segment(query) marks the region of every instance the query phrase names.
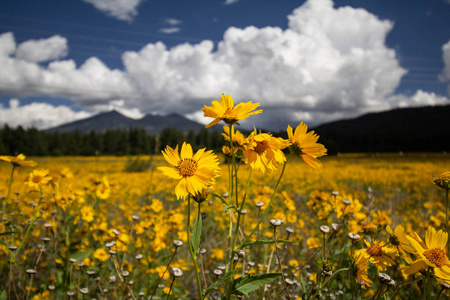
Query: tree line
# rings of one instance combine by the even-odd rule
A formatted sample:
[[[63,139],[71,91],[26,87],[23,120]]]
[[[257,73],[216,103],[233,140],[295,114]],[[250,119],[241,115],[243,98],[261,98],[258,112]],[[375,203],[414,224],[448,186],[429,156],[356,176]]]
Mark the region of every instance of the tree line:
[[[101,155],[134,155],[157,154],[168,145],[173,147],[186,141],[192,145],[194,150],[206,147],[209,150],[220,151],[224,141],[220,132],[208,130],[203,128],[198,132],[191,131],[186,134],[178,130],[171,128],[167,128],[163,130],[157,135],[148,135],[145,130],[140,128],[131,128],[128,130],[109,130],[102,133],[91,131],[88,133],[82,133],[78,130],[72,133],[54,132],[42,131],[35,128],[24,129],[21,125],[15,128],[5,125],[0,131],[0,155],[15,155],[22,153],[28,156],[53,156],[76,155],[86,156]]]

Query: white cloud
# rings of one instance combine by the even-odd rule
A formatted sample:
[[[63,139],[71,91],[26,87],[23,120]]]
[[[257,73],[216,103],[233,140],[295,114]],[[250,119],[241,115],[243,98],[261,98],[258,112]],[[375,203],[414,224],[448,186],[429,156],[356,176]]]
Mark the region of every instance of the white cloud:
[[[26,105],[20,106],[20,101],[17,99],[11,99],[9,102],[9,107],[3,107],[0,103],[0,113],[1,125],[7,124],[11,127],[15,127],[20,125],[25,128],[34,127],[41,129],[49,128],[91,116],[91,113],[84,111],[75,112],[70,108],[66,106],[55,106],[45,103],[33,103]]]
[[[445,44],[444,44],[442,48],[443,54],[444,65],[445,65],[444,69],[441,74],[440,73],[439,79],[444,82],[450,81],[450,41]],[[448,96],[450,97],[450,83],[447,88],[448,92]]]
[[[178,25],[182,23],[182,21],[174,18],[168,18],[164,20],[165,23],[169,25],[174,26]]]
[[[237,2],[240,0],[225,0],[224,4],[227,5],[229,5]]]
[[[47,39],[31,40],[26,41],[20,44],[17,48],[15,52],[15,57],[19,59],[25,60],[31,62],[43,62],[55,60],[62,58],[66,56],[68,52],[67,42],[66,38],[62,37],[58,35],[55,35]]]
[[[159,31],[166,34],[171,34],[176,33],[180,31],[180,28],[178,27],[170,27],[168,28],[161,28]]]
[[[83,0],[83,1],[91,4],[97,9],[111,17],[118,19],[118,20],[129,21],[133,20],[138,13],[136,8],[145,0]]]
[[[87,60],[78,68],[72,60],[52,61],[46,68],[34,62],[19,59],[13,55],[17,50],[13,35],[9,33],[0,36],[0,93],[15,96],[45,95],[70,98],[82,107],[96,110],[122,103],[124,107],[137,113],[155,111],[180,113],[198,119],[200,109],[224,93],[228,93],[238,102],[251,100],[260,103],[264,113],[245,120],[241,124],[254,125],[263,128],[285,129],[288,121],[293,124],[304,120],[314,125],[337,118],[350,117],[371,111],[384,110],[400,106],[448,103],[448,99],[431,93],[419,91],[412,97],[393,94],[406,70],[400,66],[393,50],[386,47],[385,40],[394,24],[389,21],[381,20],[365,10],[348,7],[334,8],[331,0],[308,0],[288,16],[288,29],[284,30],[278,27],[257,28],[252,26],[242,29],[229,27],[215,51],[213,42],[205,40],[197,44],[181,44],[169,49],[162,43],[148,44],[138,51],[127,51],[122,56],[124,70],[110,69],[96,57]],[[446,68],[441,77],[449,79],[450,59],[450,43],[443,47]]]

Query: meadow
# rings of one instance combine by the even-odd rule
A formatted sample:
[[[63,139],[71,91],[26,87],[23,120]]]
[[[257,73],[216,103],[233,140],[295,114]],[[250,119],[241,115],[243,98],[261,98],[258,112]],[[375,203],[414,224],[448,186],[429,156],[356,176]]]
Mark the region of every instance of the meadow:
[[[448,258],[448,192],[450,188],[450,156],[445,153],[340,154],[326,157],[326,148],[317,142],[319,138],[302,123],[294,130],[288,126],[288,141],[255,131],[245,138],[233,127],[238,120],[260,111],[248,113],[256,107],[252,102],[235,106],[228,95],[222,97],[224,109],[209,126],[225,122],[223,154],[193,148],[189,144],[167,147],[161,155],[133,157],[106,156],[88,157],[48,157],[0,156],[0,299],[324,299],[436,299],[450,296],[450,262]],[[205,116],[213,116],[219,104],[216,100],[212,108],[204,107]]]
[[[159,280],[172,257],[171,267],[179,267],[186,274],[174,283],[170,296],[188,300],[197,293],[186,247],[186,201],[176,200],[173,194],[174,183],[154,168],[164,164],[162,155],[152,157],[139,157],[144,161],[151,161],[151,167],[143,172],[125,172],[129,157],[57,157],[29,158],[37,163],[37,168],[50,169],[50,175],[58,181],[58,187],[46,186],[30,235],[14,264],[10,258],[16,253],[7,248],[12,245],[18,246],[29,225],[39,199],[39,193],[24,184],[31,169],[26,167],[16,170],[8,203],[3,203],[1,232],[15,232],[1,237],[2,299],[62,299],[70,291],[74,292],[73,298],[124,299],[129,292],[125,286],[129,285],[135,296],[148,299],[157,285],[154,299],[166,299],[172,277],[167,273],[158,285]],[[445,154],[349,154],[322,158],[323,167],[315,171],[299,159],[291,160],[287,166],[268,217],[286,220],[279,232],[284,239],[287,235],[286,228],[293,228],[289,239],[296,242],[280,247],[282,269],[293,284],[289,288],[292,296],[301,297],[304,288],[308,294],[317,286],[318,265],[315,256],[320,256],[322,243],[321,225],[330,225],[339,221],[332,193],[337,192],[336,200],[350,199],[352,203],[347,211],[355,215],[346,222],[346,231],[363,234],[363,227],[368,220],[381,229],[380,236],[387,241],[386,226],[403,225],[407,232],[416,231],[422,235],[429,225],[442,229],[445,222],[444,193],[434,185],[432,178],[450,168],[449,156]],[[214,272],[225,263],[227,216],[220,201],[211,196],[200,208],[204,215],[201,248],[207,250],[200,256],[205,287],[215,280]],[[280,171],[269,174],[253,174],[242,230],[247,233],[266,207],[256,207],[258,201],[267,204]],[[277,269],[270,244],[262,244],[248,251],[239,266],[245,273],[268,269],[270,259],[272,271]],[[351,243],[343,230],[327,247],[335,267],[349,265],[349,259],[344,253],[350,251]],[[351,299],[349,292],[349,280],[336,280],[323,295],[335,295],[335,299]],[[0,166],[0,195],[7,195],[11,165],[3,162]],[[412,281],[400,272],[400,263],[388,269],[387,273],[400,285]],[[223,167],[215,191],[218,195],[227,192],[227,168]],[[395,290],[400,298],[420,291],[420,282]],[[261,224],[260,233],[266,239],[274,238],[272,226],[266,222]],[[282,288],[278,282],[265,291],[269,299],[281,292]],[[374,284],[362,292],[368,300],[374,294],[378,285]],[[243,165],[239,184],[243,185],[249,171]],[[372,265],[368,273],[373,282],[377,282],[376,271]],[[178,249],[171,243],[178,239],[185,244]],[[123,283],[117,273],[129,272]],[[253,293],[254,298],[262,297],[262,288]],[[358,241],[354,247],[363,248],[363,241]],[[31,276],[26,272],[31,269],[37,272]],[[110,250],[117,251],[112,256]]]

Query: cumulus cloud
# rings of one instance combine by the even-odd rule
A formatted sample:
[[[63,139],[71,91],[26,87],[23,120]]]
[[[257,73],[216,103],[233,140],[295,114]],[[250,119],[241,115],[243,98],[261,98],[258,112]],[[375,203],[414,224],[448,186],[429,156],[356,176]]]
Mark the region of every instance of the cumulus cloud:
[[[31,40],[26,41],[20,44],[17,48],[15,52],[15,56],[19,59],[24,60],[31,62],[43,62],[55,60],[62,58],[66,56],[68,52],[67,39],[58,35],[56,35],[47,39]]]
[[[225,0],[224,4],[227,5],[235,3],[239,1],[240,0]]]
[[[26,60],[16,55],[18,48],[11,33],[0,35],[0,92],[14,97],[40,95],[63,97],[74,100],[81,107],[98,109],[121,103],[136,113],[161,112],[177,112],[204,122],[200,109],[224,93],[232,95],[236,102],[247,101],[259,102],[265,112],[241,123],[269,129],[285,129],[288,121],[292,126],[301,121],[317,124],[339,118],[356,116],[362,113],[405,106],[448,103],[448,99],[431,93],[419,91],[412,97],[393,94],[407,70],[400,66],[394,51],[386,46],[386,38],[393,26],[392,22],[380,19],[366,10],[348,7],[334,8],[332,0],[308,0],[288,16],[288,28],[284,30],[278,27],[257,28],[252,26],[243,29],[231,27],[227,29],[216,50],[212,41],[205,40],[197,44],[180,44],[170,49],[161,42],[148,44],[138,51],[126,51],[122,56],[123,70],[111,69],[96,57],[89,58],[78,68],[72,60],[51,61],[45,68],[34,61]],[[446,68],[440,77],[449,79],[450,66],[450,43],[443,47]]]
[[[111,17],[115,18],[119,20],[128,21],[132,21],[138,13],[137,8],[144,0],[83,0],[83,1],[91,4],[97,9]]]
[[[444,65],[445,65],[444,69],[441,74],[440,73],[439,79],[444,82],[450,81],[450,40],[449,42],[442,46]],[[450,98],[450,83],[448,86],[448,95]]]
[[[15,127],[20,125],[25,128],[34,127],[40,129],[44,129],[49,128],[91,116],[91,113],[84,111],[75,112],[70,108],[66,106],[55,106],[45,103],[33,103],[26,105],[20,106],[20,101],[17,99],[11,99],[9,102],[9,107],[3,107],[0,103],[0,117],[2,125],[7,124],[11,127]]]
[[[168,18],[164,20],[165,23],[169,25],[174,26],[178,25],[182,23],[182,21],[174,18]]]

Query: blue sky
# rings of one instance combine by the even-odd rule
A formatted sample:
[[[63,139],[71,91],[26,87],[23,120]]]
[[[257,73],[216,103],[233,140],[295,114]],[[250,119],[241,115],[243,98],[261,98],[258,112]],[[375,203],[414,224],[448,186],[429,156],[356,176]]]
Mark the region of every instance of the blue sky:
[[[202,117],[201,108],[228,92],[237,102],[246,101],[260,102],[264,113],[246,121],[242,125],[279,130],[303,121],[312,126],[337,119],[354,117],[368,112],[392,109],[398,107],[449,104],[450,56],[450,0],[403,1],[369,0],[312,0],[306,1],[248,0],[194,1],[172,0],[65,0],[1,1],[0,11],[0,122],[15,126],[46,128],[92,115],[101,111],[116,109],[129,116],[137,118],[147,113],[179,113],[205,124],[211,120]]]

